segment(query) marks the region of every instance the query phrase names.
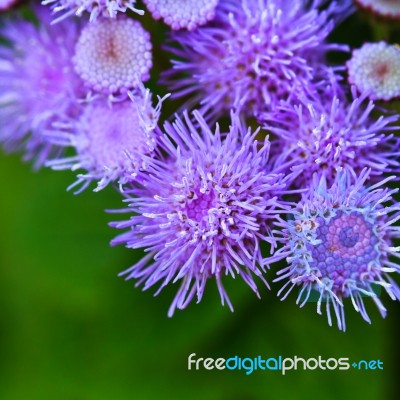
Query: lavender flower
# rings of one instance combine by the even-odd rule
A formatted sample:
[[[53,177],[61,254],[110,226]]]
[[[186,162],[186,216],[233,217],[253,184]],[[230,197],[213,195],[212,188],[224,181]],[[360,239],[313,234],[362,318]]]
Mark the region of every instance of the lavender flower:
[[[73,60],[76,71],[85,82],[87,86],[95,91],[107,93],[125,92],[136,87],[140,82],[149,79],[149,71],[152,66],[152,62],[150,34],[145,30],[139,22],[126,18],[121,19],[105,19],[93,24],[87,24],[82,31],[76,46],[76,50]]]
[[[169,47],[170,52],[179,59],[173,61],[173,69],[165,72],[164,79],[176,99],[189,95],[188,107],[201,105],[201,111],[212,116],[218,116],[234,107],[248,115],[253,115],[271,107],[278,102],[302,93],[314,92],[316,86],[324,84],[327,69],[325,55],[329,50],[347,50],[347,46],[328,44],[325,40],[334,27],[334,22],[336,14],[347,15],[349,3],[345,1],[340,4],[333,2],[322,12],[317,7],[320,1],[309,2],[304,0],[287,1],[283,0],[223,0],[217,8],[217,13],[213,22],[192,32],[176,32],[171,35],[174,46]],[[176,48],[175,43],[179,43],[180,47]]]
[[[80,17],[83,13],[87,12],[90,13],[90,21],[93,22],[99,17],[117,18],[116,17],[118,13],[124,13],[130,10],[140,15],[144,14],[143,10],[135,8],[136,0],[43,0],[42,5],[50,5],[54,13],[62,13],[58,18],[53,21],[54,24],[70,16],[76,15]]]
[[[142,185],[125,189],[130,211],[133,215],[126,221],[113,223],[113,227],[129,230],[113,240],[112,244],[123,244],[132,249],[144,248],[147,254],[143,259],[121,274],[130,279],[137,279],[137,285],[143,284],[145,290],[159,283],[158,293],[168,284],[180,281],[180,286],[167,315],[172,316],[176,308],[181,309],[186,307],[196,294],[198,303],[202,298],[207,279],[215,279],[222,302],[232,306],[221,280],[225,275],[240,276],[258,296],[258,291],[253,276],[257,276],[267,285],[262,275],[268,265],[268,258],[263,258],[260,248],[261,241],[269,242],[273,248],[276,240],[271,236],[270,224],[278,210],[286,206],[277,199],[279,195],[285,192],[285,182],[282,174],[268,168],[268,156],[270,145],[267,139],[262,146],[254,140],[257,133],[246,132],[237,117],[233,117],[231,126],[225,139],[218,126],[214,135],[199,112],[194,112],[195,122],[191,121],[187,113],[172,124],[166,123],[165,130],[168,136],[162,136],[161,144],[168,158],[156,160],[149,158],[144,161],[148,164],[146,174],[141,174]]]
[[[8,151],[24,150],[26,159],[35,159],[35,167],[41,166],[55,149],[45,141],[41,132],[55,121],[68,115],[73,115],[78,107],[77,98],[81,96],[80,89],[81,81],[74,71],[71,59],[78,34],[77,25],[71,20],[56,26],[50,26],[50,15],[42,6],[36,9],[39,25],[24,20],[20,18],[6,19],[0,30],[0,35],[4,37],[7,42],[0,45],[0,141]]]
[[[135,91],[129,93],[130,98],[120,101],[110,101],[100,97],[87,104],[81,116],[54,125],[53,129],[46,132],[46,138],[49,142],[61,147],[72,147],[75,155],[67,157],[60,157],[51,160],[46,164],[56,170],[62,170],[69,169],[73,171],[84,169],[85,173],[79,174],[77,181],[68,189],[78,186],[79,192],[87,188],[93,180],[98,182],[96,191],[100,190],[113,181],[123,184],[135,179],[137,171],[142,168],[141,155],[153,156],[155,154],[156,140],[155,129],[160,115],[162,98],[155,108],[152,105],[151,92],[142,86]]]
[[[400,289],[389,273],[400,272],[399,264],[391,261],[390,257],[400,257],[400,247],[393,247],[393,240],[399,237],[399,228],[392,225],[400,219],[400,205],[391,198],[399,190],[386,188],[385,185],[391,178],[386,179],[370,187],[365,187],[369,171],[364,169],[358,178],[349,173],[338,174],[331,188],[327,187],[326,180],[315,175],[314,185],[293,211],[293,218],[279,224],[284,230],[284,246],[278,253],[287,258],[289,266],[278,272],[279,277],[275,281],[288,280],[278,294],[284,300],[295,287],[301,287],[297,300],[301,308],[308,301],[312,290],[318,292],[317,312],[321,314],[322,302],[326,302],[326,309],[329,325],[332,325],[331,308],[332,305],[339,329],[345,330],[344,299],[350,298],[355,309],[366,322],[371,322],[364,304],[364,297],[371,297],[384,318],[386,314],[386,309],[374,291],[374,286],[382,286],[393,300],[400,300]]]
[[[174,29],[178,29],[187,28],[188,30],[192,30],[201,25],[214,18],[215,10],[219,0],[143,0],[155,20],[162,18],[166,24],[170,26]]]
[[[361,48],[354,50],[351,59],[347,62],[348,78],[350,83],[356,86],[359,92],[368,92],[370,98],[374,100],[380,100],[389,101],[400,97],[400,48],[396,45],[390,45],[383,41],[378,43],[365,43]]]
[[[321,96],[316,96],[312,99],[302,99],[297,105],[281,104],[272,112],[263,114],[262,118],[265,122],[264,127],[279,139],[279,153],[276,157],[278,164],[289,163],[302,172],[295,181],[298,187],[309,187],[314,173],[324,176],[330,185],[333,181],[338,171],[344,170],[354,174],[358,173],[365,167],[371,168],[371,176],[375,177],[387,172],[391,173],[399,171],[400,144],[398,139],[391,133],[399,129],[398,125],[392,125],[400,119],[398,115],[380,115],[378,119],[374,116],[375,106],[372,101],[366,101],[366,94],[358,96],[355,88],[352,88],[353,101],[349,103],[339,90],[326,88],[325,94]]]

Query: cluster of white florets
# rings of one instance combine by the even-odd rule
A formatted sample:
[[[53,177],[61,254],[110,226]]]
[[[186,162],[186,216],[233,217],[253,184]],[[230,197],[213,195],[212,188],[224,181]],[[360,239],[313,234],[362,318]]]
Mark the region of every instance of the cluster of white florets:
[[[382,42],[377,43],[366,43],[361,48],[354,50],[352,57],[347,64],[349,78],[349,82],[355,85],[360,92],[368,92],[370,97],[375,100],[383,100],[388,101],[400,97],[400,47]]]
[[[143,0],[149,10],[152,14],[153,18],[158,19],[162,18],[166,24],[170,26],[174,29],[179,29],[186,28],[189,30],[194,30],[197,26],[202,25],[213,18],[215,14],[215,10],[219,0]]]
[[[391,19],[400,19],[400,1],[396,0],[354,0],[360,8],[367,10],[379,16]]]
[[[87,85],[94,90],[109,93],[124,92],[137,86],[138,81],[146,81],[149,77],[149,72],[152,66],[151,43],[149,34],[138,21],[130,19],[103,19],[103,20],[88,24],[82,31],[76,47],[75,55],[73,59],[76,71]]]

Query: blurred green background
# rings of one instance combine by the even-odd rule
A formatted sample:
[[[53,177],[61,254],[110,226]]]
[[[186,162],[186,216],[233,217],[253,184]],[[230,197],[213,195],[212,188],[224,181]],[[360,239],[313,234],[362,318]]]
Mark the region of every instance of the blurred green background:
[[[347,333],[328,327],[326,316],[317,316],[313,302],[300,309],[295,304],[295,292],[283,303],[274,296],[279,286],[272,284],[272,294],[260,285],[262,297],[260,302],[241,281],[227,281],[226,286],[235,307],[234,313],[222,307],[214,283],[209,281],[203,301],[198,305],[192,304],[183,312],[179,310],[171,320],[166,314],[177,287],[169,287],[156,299],[151,292],[143,292],[116,275],[132,264],[142,253],[122,248],[111,248],[108,243],[118,233],[106,225],[117,216],[105,214],[104,209],[122,207],[121,198],[111,187],[97,194],[89,190],[78,196],[64,190],[74,179],[74,174],[46,171],[32,173],[29,165],[21,163],[19,155],[7,156],[0,154],[0,400],[41,399],[79,400],[172,399],[208,399],[212,400],[261,399],[395,399],[398,392],[399,328],[399,306],[385,296],[384,301],[388,306],[388,319],[382,320],[371,301],[365,301],[374,324],[368,326],[347,303]],[[384,371],[289,371],[285,377],[278,371],[256,371],[248,377],[243,371],[187,371],[187,358],[193,352],[199,357],[278,357],[349,357],[351,361],[378,359],[384,362]],[[333,39],[358,45],[374,36],[366,21],[355,16],[336,32]],[[145,25],[153,31],[156,65],[166,65],[166,57],[158,51],[163,35],[161,24],[155,24],[145,18]],[[387,29],[378,28],[375,35],[387,35]],[[152,89],[162,95],[165,91],[158,91],[154,75]]]

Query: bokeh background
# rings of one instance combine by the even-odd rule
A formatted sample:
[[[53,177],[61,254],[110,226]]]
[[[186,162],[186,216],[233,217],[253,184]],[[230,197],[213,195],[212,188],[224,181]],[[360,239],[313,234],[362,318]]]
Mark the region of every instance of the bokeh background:
[[[106,214],[105,209],[122,207],[121,196],[111,188],[96,194],[89,190],[76,197],[65,189],[75,179],[72,173],[46,171],[32,173],[30,165],[21,162],[21,156],[0,154],[0,400],[46,400],[205,399],[213,400],[260,399],[396,399],[399,387],[398,383],[400,307],[385,296],[384,301],[388,306],[388,317],[383,321],[370,300],[365,301],[374,324],[368,326],[347,303],[347,333],[328,326],[325,316],[317,316],[314,302],[300,309],[295,305],[295,292],[283,303],[274,296],[279,286],[272,284],[273,291],[269,292],[260,285],[262,296],[261,302],[241,281],[226,281],[226,286],[235,307],[234,314],[221,305],[214,282],[208,284],[203,301],[199,305],[193,304],[170,319],[166,314],[177,287],[169,287],[155,299],[151,291],[143,292],[116,275],[141,256],[140,252],[109,246],[109,242],[117,232],[106,225],[118,216]],[[193,352],[199,357],[278,357],[349,357],[351,361],[362,359],[379,359],[384,362],[384,371],[289,371],[285,377],[278,371],[257,371],[248,376],[242,371],[187,371],[187,358]],[[389,31],[385,24],[372,26],[367,17],[355,15],[337,30],[332,39],[358,46],[365,41],[387,37]],[[156,65],[163,68],[168,61],[158,48],[165,34],[161,25],[145,19],[146,26],[153,31]],[[151,85],[152,91],[164,95],[166,90],[156,85],[157,76],[153,75]],[[176,104],[168,104],[166,111],[171,112]],[[396,40],[398,34],[393,30],[391,40]]]

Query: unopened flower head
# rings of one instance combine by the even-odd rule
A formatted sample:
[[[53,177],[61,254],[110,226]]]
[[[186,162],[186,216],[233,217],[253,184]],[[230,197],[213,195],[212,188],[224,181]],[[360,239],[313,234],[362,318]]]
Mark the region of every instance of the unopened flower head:
[[[370,97],[375,100],[383,100],[387,101],[400,98],[400,46],[388,44],[385,42],[377,43],[366,43],[360,48],[353,51],[352,58],[347,62],[348,78],[350,83],[356,86],[359,92],[368,92]]]
[[[287,163],[293,168],[302,171],[295,182],[298,187],[309,187],[314,173],[324,176],[329,185],[333,182],[338,171],[347,171],[353,174],[359,173],[365,166],[371,168],[371,178],[387,173],[399,173],[400,142],[393,133],[399,129],[398,122],[398,115],[382,115],[378,117],[374,116],[375,106],[371,100],[366,99],[366,95],[358,96],[354,87],[352,91],[353,101],[349,102],[339,91],[335,95],[333,90],[326,89],[324,95],[302,100],[296,104],[279,105],[272,112],[263,114],[264,126],[278,138],[280,144],[279,153],[276,157],[278,164]]]
[[[135,7],[137,0],[42,0],[42,5],[50,5],[55,14],[61,14],[52,22],[56,23],[72,15],[80,16],[86,12],[90,13],[90,22],[95,21],[98,17],[115,18],[118,13],[124,13],[129,10],[141,15],[145,13],[141,10]]]
[[[368,170],[364,169],[358,178],[349,173],[339,174],[330,188],[326,184],[326,179],[315,176],[314,185],[294,210],[292,216],[280,224],[283,228],[285,246],[280,251],[281,255],[287,257],[289,266],[278,272],[279,277],[275,281],[287,281],[278,294],[284,300],[294,288],[300,288],[297,300],[301,307],[305,305],[313,291],[318,294],[317,310],[320,315],[324,301],[329,324],[332,325],[332,309],[339,329],[345,330],[344,299],[350,298],[354,308],[366,322],[371,322],[365,307],[364,298],[369,297],[373,299],[383,317],[386,315],[386,309],[375,292],[377,287],[383,288],[393,300],[400,300],[400,290],[390,274],[400,272],[399,264],[391,261],[391,257],[400,257],[400,248],[393,247],[393,240],[399,237],[398,227],[393,226],[400,218],[400,205],[392,199],[392,194],[398,191],[385,188],[388,178],[370,187],[366,186]]]
[[[400,20],[400,2],[397,0],[355,0],[355,2],[360,8],[368,11],[377,16],[393,20]]]
[[[160,113],[162,98],[154,108],[152,104],[151,91],[140,86],[136,91],[129,93],[130,98],[120,101],[113,102],[101,97],[87,104],[80,118],[67,121],[55,125],[52,130],[47,131],[47,140],[59,146],[73,148],[76,154],[69,157],[54,158],[46,164],[56,170],[67,169],[75,171],[80,170],[85,172],[79,174],[76,182],[70,188],[77,186],[79,192],[85,189],[93,181],[97,181],[97,191],[102,189],[111,182],[117,182],[121,184],[134,180],[138,171],[143,167],[141,157],[146,154],[149,158],[155,154],[156,144],[156,135],[155,131]]]
[[[76,71],[86,83],[88,87],[98,92],[110,93],[125,92],[137,86],[141,82],[149,79],[149,72],[152,66],[152,60],[150,35],[139,22],[126,18],[119,19],[104,19],[92,24],[87,24],[82,31],[76,46],[75,55],[73,59]]]
[[[144,0],[144,2],[154,18],[158,19],[162,18],[166,24],[170,26],[174,29],[180,29],[185,28],[189,30],[194,30],[197,26],[202,25],[213,18],[215,14],[215,9],[219,1],[220,0]]]
[[[112,244],[123,244],[130,248],[144,248],[147,256],[123,273],[129,279],[137,279],[137,283],[147,289],[159,283],[158,293],[168,284],[179,282],[180,286],[169,310],[170,317],[176,308],[184,309],[196,295],[198,303],[202,298],[206,283],[210,279],[215,280],[222,302],[232,307],[222,281],[226,275],[233,277],[240,276],[258,296],[258,292],[253,276],[257,276],[266,284],[262,275],[269,260],[261,255],[260,245],[263,240],[275,246],[275,241],[271,234],[270,225],[278,209],[286,207],[276,198],[286,190],[282,174],[272,171],[268,167],[269,140],[262,146],[254,140],[257,133],[247,132],[237,117],[233,117],[229,133],[221,134],[218,127],[213,133],[199,112],[194,112],[194,122],[185,114],[183,119],[177,118],[174,123],[165,125],[166,136],[162,136],[162,148],[168,157],[163,160],[149,160],[146,174],[142,179],[143,185],[124,189],[132,216],[127,221],[112,223],[115,228],[130,229],[115,239]]]
[[[45,128],[58,119],[74,113],[77,106],[77,98],[81,96],[79,88],[83,84],[74,71],[71,60],[78,35],[78,30],[74,21],[70,20],[55,26],[50,26],[50,15],[42,6],[36,9],[39,26],[20,18],[13,18],[5,19],[0,29],[0,34],[7,42],[0,45],[0,141],[7,151],[24,150],[26,159],[35,159],[36,167],[42,166],[54,148],[45,141],[41,133]]]
[[[255,115],[282,100],[286,100],[300,93],[313,92],[318,84],[326,78],[325,54],[332,49],[345,50],[346,46],[327,44],[325,40],[334,27],[334,12],[345,13],[346,7],[333,2],[326,10],[320,12],[315,2],[311,3],[301,0],[290,2],[279,0],[225,0],[217,8],[216,18],[211,23],[192,32],[174,32],[171,37],[173,43],[179,43],[180,47],[172,46],[167,49],[179,59],[173,61],[173,68],[164,74],[164,79],[175,97],[189,96],[188,107],[200,104],[202,112],[218,116],[231,108],[242,110],[248,115]]]

